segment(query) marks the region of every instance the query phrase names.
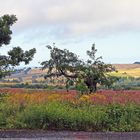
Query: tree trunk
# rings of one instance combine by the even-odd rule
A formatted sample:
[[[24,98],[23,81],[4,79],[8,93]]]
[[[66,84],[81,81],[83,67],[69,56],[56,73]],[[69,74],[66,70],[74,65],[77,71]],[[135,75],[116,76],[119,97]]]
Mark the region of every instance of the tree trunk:
[[[94,88],[93,92],[96,92],[97,90],[97,83],[93,83],[93,88]]]
[[[93,93],[95,93],[97,90],[97,83],[94,83],[90,85],[90,94]]]
[[[86,81],[85,79],[85,84],[86,84],[89,90],[89,92],[90,94],[94,92],[94,94],[97,90],[97,82],[93,81],[89,79],[87,79]]]

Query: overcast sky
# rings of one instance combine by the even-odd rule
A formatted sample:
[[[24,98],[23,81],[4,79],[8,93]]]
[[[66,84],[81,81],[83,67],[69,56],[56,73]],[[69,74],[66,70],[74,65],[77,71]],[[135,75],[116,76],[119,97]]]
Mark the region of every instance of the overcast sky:
[[[38,50],[33,61],[30,65],[34,66],[40,64],[38,63],[49,58],[49,53],[45,46],[54,42],[60,48],[65,48],[70,50],[80,55],[81,58],[86,59],[86,50],[89,50],[93,43],[95,43],[98,50],[98,55],[102,55],[106,63],[132,63],[135,61],[140,61],[140,8],[140,0],[0,0],[0,16],[7,14],[15,14],[18,19],[17,23],[12,27],[13,33],[11,43],[8,47],[4,47],[0,49],[0,53],[4,53],[12,47],[16,46],[20,46],[26,50],[34,47]]]

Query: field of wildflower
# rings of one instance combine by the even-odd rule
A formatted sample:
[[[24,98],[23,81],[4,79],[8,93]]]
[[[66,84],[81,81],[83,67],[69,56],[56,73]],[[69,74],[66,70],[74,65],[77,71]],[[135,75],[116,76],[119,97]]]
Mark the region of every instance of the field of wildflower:
[[[74,90],[67,92],[64,90],[52,90],[54,91],[46,90],[42,90],[16,89],[0,88],[0,129],[29,129],[66,130],[73,130],[96,131],[140,131],[140,91],[130,90],[120,90],[116,91],[110,90],[101,90],[96,93],[89,94],[83,95]]]

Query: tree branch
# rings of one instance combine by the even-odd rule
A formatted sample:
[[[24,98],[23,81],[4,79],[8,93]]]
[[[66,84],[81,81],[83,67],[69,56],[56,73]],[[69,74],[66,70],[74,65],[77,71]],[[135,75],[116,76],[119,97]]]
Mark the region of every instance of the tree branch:
[[[64,76],[67,78],[77,78],[78,76],[78,74],[76,74],[70,75],[61,70],[59,71],[62,71],[58,73],[58,72],[55,73],[51,73],[44,76],[45,79],[50,77],[54,77],[57,76],[55,77]]]
[[[70,78],[77,78],[78,76],[78,74],[76,74],[70,75],[66,73],[62,70],[61,71],[61,72],[65,77]]]

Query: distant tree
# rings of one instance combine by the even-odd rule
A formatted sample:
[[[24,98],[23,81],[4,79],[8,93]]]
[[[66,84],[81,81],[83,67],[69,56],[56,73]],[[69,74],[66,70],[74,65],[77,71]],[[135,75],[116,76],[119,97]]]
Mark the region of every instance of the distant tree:
[[[58,48],[54,46],[52,48],[49,44],[47,47],[50,51],[50,60],[42,62],[43,69],[47,69],[46,68],[48,69],[47,75],[46,73],[45,78],[51,77],[55,77],[64,76],[66,79],[67,77],[66,84],[67,89],[70,82],[71,85],[72,83],[73,82],[77,82],[81,81],[85,83],[85,84],[88,88],[90,93],[92,92],[96,92],[97,88],[97,84],[109,86],[111,83],[112,85],[113,79],[109,74],[110,72],[115,71],[115,69],[112,65],[108,64],[106,64],[102,61],[102,57],[100,57],[96,58],[95,55],[97,51],[95,48],[95,44],[93,44],[91,48],[91,51],[87,51],[87,55],[89,56],[89,59],[85,62],[79,59],[79,57],[75,54],[66,49],[63,50]]]
[[[140,62],[134,62],[134,64],[140,64]]]
[[[20,62],[25,62],[23,63],[28,64],[32,59],[36,51],[36,49],[34,48],[28,51],[25,51],[25,52],[19,47],[14,47],[13,49],[9,51],[7,55],[4,55],[0,54],[0,78],[1,78],[6,75],[9,74],[10,71],[13,70],[14,66],[16,66],[20,64]],[[0,47],[5,47],[2,45],[6,45],[10,44],[11,37],[12,31],[11,32],[11,27],[17,20],[16,16],[14,15],[5,15],[1,17],[0,18]]]

